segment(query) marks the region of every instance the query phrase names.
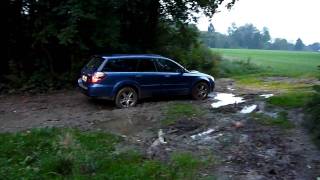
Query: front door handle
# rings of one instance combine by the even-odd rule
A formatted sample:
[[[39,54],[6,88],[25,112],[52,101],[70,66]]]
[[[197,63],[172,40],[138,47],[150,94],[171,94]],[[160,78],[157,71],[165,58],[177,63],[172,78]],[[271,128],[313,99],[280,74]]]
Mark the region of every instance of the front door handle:
[[[165,77],[169,78],[171,76],[169,75],[165,75]]]
[[[143,76],[141,75],[136,75],[135,77],[137,78],[141,78]]]

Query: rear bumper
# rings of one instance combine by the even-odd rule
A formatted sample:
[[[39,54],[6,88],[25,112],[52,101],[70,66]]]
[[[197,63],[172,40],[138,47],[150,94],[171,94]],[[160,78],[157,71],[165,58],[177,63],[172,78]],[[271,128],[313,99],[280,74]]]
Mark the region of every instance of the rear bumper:
[[[95,98],[100,98],[104,99],[113,100],[114,98],[112,95],[112,93],[113,87],[111,86],[96,84],[89,84],[88,86],[84,85],[82,80],[80,77],[78,80],[78,86],[81,92],[87,96]]]

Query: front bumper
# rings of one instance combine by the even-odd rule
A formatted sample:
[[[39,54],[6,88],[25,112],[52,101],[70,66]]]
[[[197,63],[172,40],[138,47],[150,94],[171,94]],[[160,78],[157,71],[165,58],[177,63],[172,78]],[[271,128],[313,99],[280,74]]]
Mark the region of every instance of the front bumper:
[[[215,87],[215,82],[211,82],[210,88],[210,92],[213,92]]]

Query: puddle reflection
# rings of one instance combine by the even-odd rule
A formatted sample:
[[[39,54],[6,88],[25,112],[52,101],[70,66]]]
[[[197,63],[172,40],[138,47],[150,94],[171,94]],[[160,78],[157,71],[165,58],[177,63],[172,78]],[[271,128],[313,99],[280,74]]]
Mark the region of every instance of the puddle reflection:
[[[263,97],[266,98],[266,99],[271,97],[275,95],[273,94],[263,94],[259,96]]]
[[[253,105],[249,106],[246,106],[239,112],[245,114],[253,112],[257,107],[257,105]]]
[[[212,107],[214,108],[218,108],[222,106],[226,106],[227,105],[241,103],[246,101],[241,97],[236,97],[234,94],[230,93],[217,93],[215,94],[217,95],[213,96],[214,100],[218,100],[218,101],[211,104]]]

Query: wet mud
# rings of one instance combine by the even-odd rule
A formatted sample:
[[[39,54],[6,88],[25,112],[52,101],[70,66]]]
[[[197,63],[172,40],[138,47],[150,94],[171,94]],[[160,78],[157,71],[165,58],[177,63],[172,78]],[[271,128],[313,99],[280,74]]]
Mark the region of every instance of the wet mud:
[[[255,121],[251,113],[262,113],[271,117],[277,117],[279,112],[285,110],[266,106],[265,100],[278,92],[245,89],[236,86],[232,79],[218,79],[215,93],[211,94],[206,101],[193,101],[186,97],[179,98],[143,100],[136,107],[127,109],[117,109],[112,102],[100,100],[89,99],[77,91],[61,91],[39,95],[0,95],[0,132],[13,132],[22,131],[32,128],[51,127],[78,128],[82,130],[96,130],[115,133],[124,137],[124,142],[120,144],[117,149],[121,151],[128,148],[133,148],[142,152],[149,158],[167,161],[172,153],[179,152],[189,152],[204,160],[210,158],[215,160],[199,172],[199,178],[213,176],[220,180],[229,179],[314,179],[320,176],[320,152],[312,143],[309,136],[301,124],[304,118],[303,111],[299,109],[286,110],[290,121],[296,125],[293,129],[285,129],[275,126],[267,126]],[[164,125],[160,122],[165,116],[165,108],[172,102],[190,103],[204,110],[205,114],[200,117],[184,117],[169,125]],[[280,82],[294,79],[279,78]],[[266,79],[270,81],[275,79]]]

